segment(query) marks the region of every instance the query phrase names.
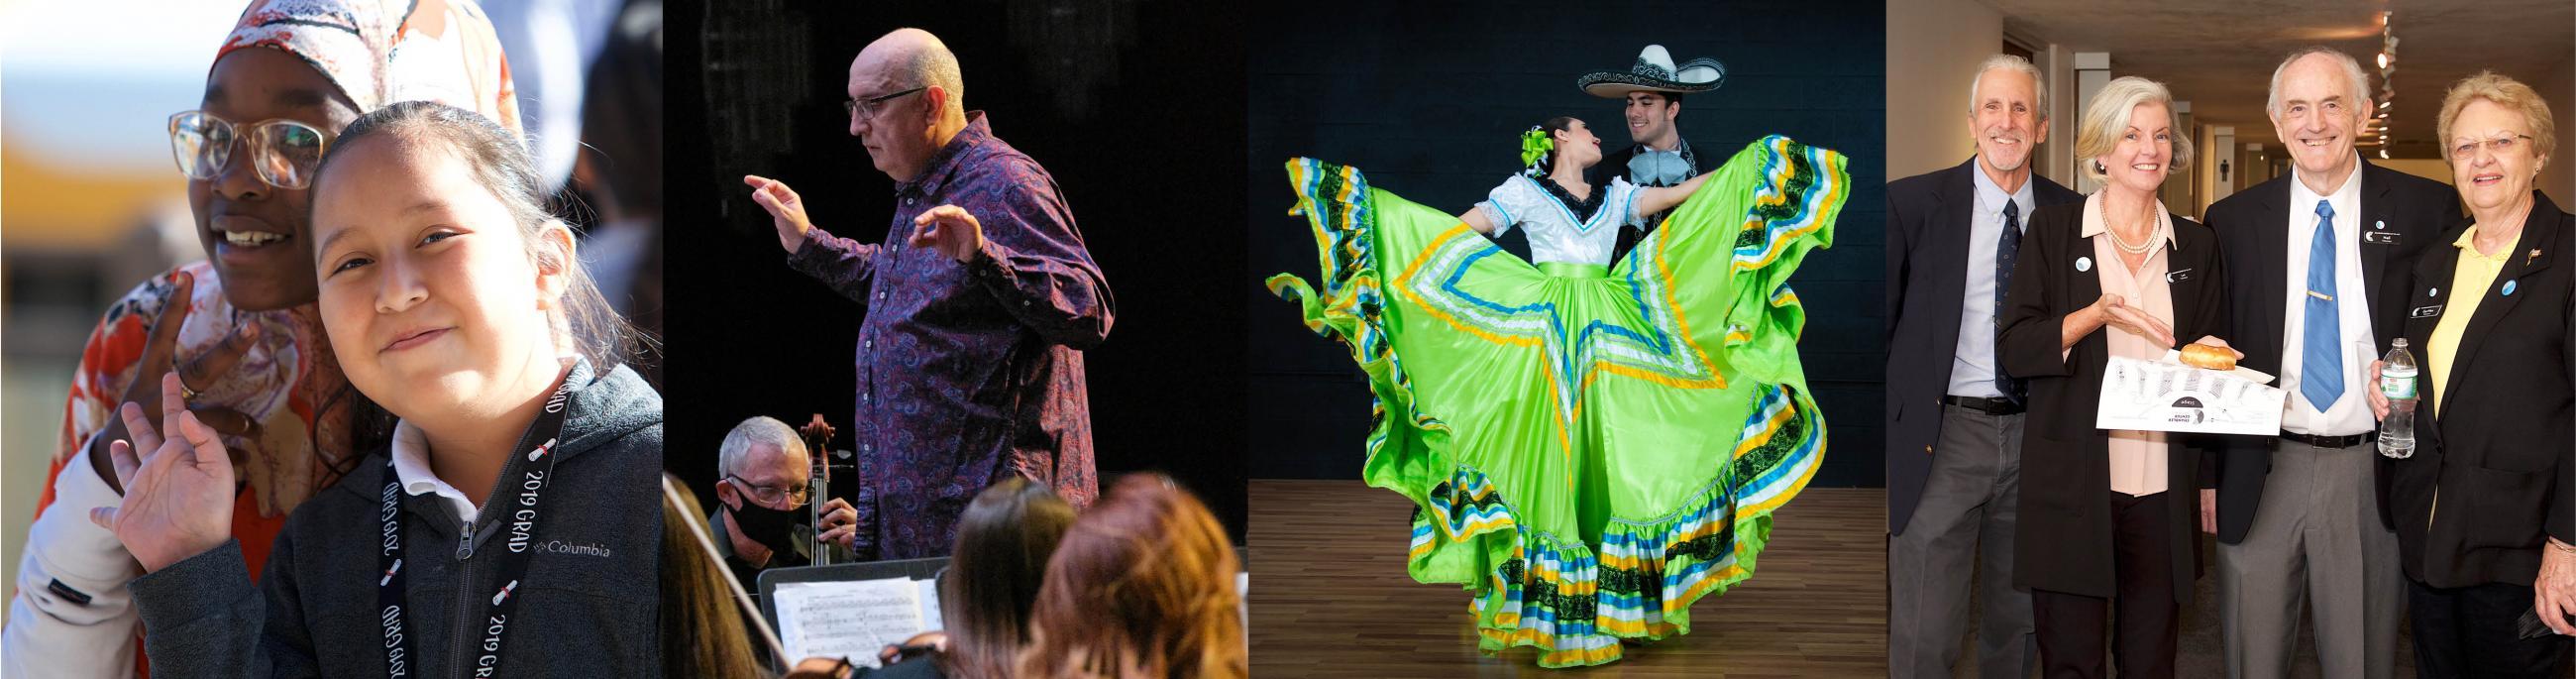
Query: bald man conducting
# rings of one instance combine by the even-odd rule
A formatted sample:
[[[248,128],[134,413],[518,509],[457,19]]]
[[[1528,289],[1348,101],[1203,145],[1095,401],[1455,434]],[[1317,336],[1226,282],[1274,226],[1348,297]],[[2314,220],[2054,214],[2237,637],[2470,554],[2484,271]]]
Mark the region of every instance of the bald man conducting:
[[[1047,485],[1079,509],[1097,496],[1082,352],[1103,342],[1115,316],[1112,296],[1050,174],[1036,162],[993,135],[984,112],[964,110],[962,77],[956,57],[930,32],[904,28],[875,40],[851,62],[847,87],[850,134],[860,139],[874,167],[894,180],[897,205],[881,244],[833,236],[810,222],[800,196],[781,181],[746,175],[754,201],[770,213],[789,266],[818,279],[863,308],[855,360],[857,403],[853,432],[859,460],[855,555],[862,559],[904,559],[945,555],[962,509],[985,486],[1013,474]]]

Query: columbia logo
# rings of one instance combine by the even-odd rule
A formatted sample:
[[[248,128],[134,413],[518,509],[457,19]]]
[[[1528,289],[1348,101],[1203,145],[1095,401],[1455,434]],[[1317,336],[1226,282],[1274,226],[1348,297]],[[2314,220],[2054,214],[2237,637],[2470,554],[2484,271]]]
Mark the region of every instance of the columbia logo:
[[[518,583],[518,580],[512,580],[503,587],[492,599],[492,605],[497,606],[510,597]]]

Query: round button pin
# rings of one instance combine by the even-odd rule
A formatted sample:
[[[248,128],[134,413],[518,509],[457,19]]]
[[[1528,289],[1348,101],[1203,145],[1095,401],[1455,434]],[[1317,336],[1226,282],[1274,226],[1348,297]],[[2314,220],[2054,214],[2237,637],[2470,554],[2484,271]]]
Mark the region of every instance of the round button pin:
[[[2080,272],[2090,271],[2091,261],[2089,257],[2079,257],[2075,263],[2076,269]]]
[[[2507,280],[2502,288],[2502,295],[2509,296],[2515,292],[2517,285],[2517,281],[2513,280]]]
[[[2374,225],[2374,229],[2379,230],[2385,230],[2385,224],[2384,220],[2381,221],[2375,221]]]
[[[2430,289],[2428,293],[2428,297],[2438,297],[2440,291],[2438,287],[2435,287]]]

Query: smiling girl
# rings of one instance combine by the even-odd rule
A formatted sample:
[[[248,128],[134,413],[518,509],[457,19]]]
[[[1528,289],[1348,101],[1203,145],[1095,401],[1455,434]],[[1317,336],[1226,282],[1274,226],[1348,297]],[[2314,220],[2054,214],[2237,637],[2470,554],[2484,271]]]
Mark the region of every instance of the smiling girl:
[[[116,537],[86,520],[89,509],[119,502],[106,446],[130,437],[114,412],[120,401],[159,412],[161,374],[177,371],[185,400],[235,458],[235,482],[219,489],[232,501],[230,532],[243,543],[247,571],[256,578],[291,510],[354,469],[366,447],[385,434],[354,427],[356,397],[321,331],[308,215],[313,174],[335,130],[391,101],[426,98],[472,109],[518,134],[513,84],[490,22],[471,0],[257,0],[244,9],[213,57],[197,107],[169,115],[165,129],[133,129],[133,133],[167,133],[206,258],[145,281],[110,306],[86,342],[67,397],[59,436],[28,540],[0,643],[0,676],[131,677],[135,672],[137,620],[127,583],[141,572]]]
[[[181,408],[176,376],[163,379],[164,416],[156,428],[138,404],[126,403],[121,414],[134,439],[110,446],[117,475],[129,489],[121,507],[95,511],[148,572],[133,584],[155,670],[167,676],[448,676],[489,669],[499,676],[650,676],[656,669],[657,474],[661,463],[661,398],[622,362],[635,341],[624,321],[610,312],[577,260],[570,228],[547,214],[528,153],[514,135],[469,110],[407,101],[364,115],[343,132],[316,172],[312,219],[320,319],[351,385],[398,418],[390,446],[294,512],[254,590],[229,533],[231,466],[203,420]]]

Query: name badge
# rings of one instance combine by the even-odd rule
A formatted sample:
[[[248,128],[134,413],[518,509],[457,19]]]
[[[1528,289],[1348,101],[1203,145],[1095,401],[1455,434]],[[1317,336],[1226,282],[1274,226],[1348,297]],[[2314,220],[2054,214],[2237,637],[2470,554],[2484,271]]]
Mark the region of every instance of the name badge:
[[[2409,318],[2430,318],[2440,316],[2444,305],[2430,305],[2414,308],[2410,313]]]
[[[2368,244],[2391,245],[2399,243],[2399,234],[2395,232],[2379,231],[2370,231],[2362,233],[2363,242]]]
[[[2193,269],[2183,269],[2170,272],[2165,276],[2166,280],[2169,284],[2187,281],[2192,279],[2191,273]]]

